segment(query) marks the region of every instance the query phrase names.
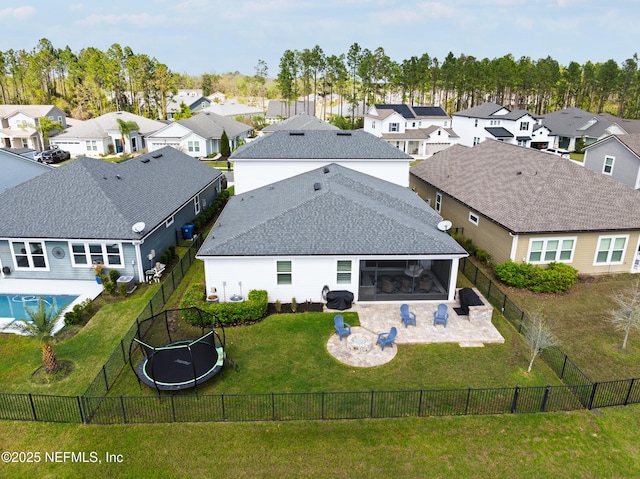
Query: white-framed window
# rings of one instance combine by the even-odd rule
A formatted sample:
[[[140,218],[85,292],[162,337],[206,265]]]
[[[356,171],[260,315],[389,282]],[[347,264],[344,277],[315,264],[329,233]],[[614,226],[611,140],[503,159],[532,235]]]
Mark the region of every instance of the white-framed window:
[[[174,217],[173,215],[166,219],[165,224],[166,227],[169,227],[174,224]]]
[[[628,235],[624,235],[622,236],[603,236],[599,237],[598,245],[594,261],[594,265],[623,264],[626,246],[628,239]]]
[[[72,265],[76,267],[89,266],[97,264],[101,264],[112,267],[122,266],[124,264],[123,251],[120,243],[70,242],[70,249],[72,253]]]
[[[478,119],[475,119],[474,122],[474,127],[477,127],[478,125]]]
[[[526,122],[524,121],[520,123],[520,131],[524,131],[529,129],[529,122]]]
[[[85,140],[86,146],[86,150],[89,151],[97,151],[97,141],[95,140]]]
[[[469,214],[468,218],[471,223],[477,226],[479,223],[479,216],[471,212],[469,212]]]
[[[575,246],[577,242],[577,237],[567,237],[565,238],[547,238],[531,239],[529,243],[529,249],[527,257],[529,263],[542,263],[559,262],[572,263]]]
[[[614,167],[615,157],[609,156],[605,156],[602,173],[608,175],[612,175],[613,167]]]
[[[45,251],[44,243],[39,241],[11,241],[11,250],[16,270],[48,269],[48,265]]]
[[[191,152],[199,152],[200,150],[200,146],[199,141],[188,141],[188,151]]]
[[[480,143],[480,138],[478,137],[474,137],[473,140],[473,146],[474,146]]]
[[[292,261],[277,261],[276,266],[277,284],[282,285],[292,285]]]
[[[412,122],[412,128],[415,128],[416,126],[416,122]]]
[[[519,146],[526,146],[526,142],[528,141],[525,140],[517,140],[518,147]]]
[[[195,213],[196,215],[200,213],[201,209],[200,200],[200,196],[198,193],[194,198],[194,207]]]
[[[435,209],[439,214],[441,211],[442,199],[442,195],[440,192],[436,192],[435,203]]]
[[[399,130],[399,123],[389,123],[389,132],[398,132]]]
[[[57,119],[58,123],[60,123],[62,126],[63,124],[63,117],[61,116],[59,116],[57,117],[58,121]]]
[[[448,121],[444,121],[444,126],[445,128],[448,127]]]
[[[337,260],[337,284],[351,284],[351,276],[352,260]]]
[[[373,122],[372,120],[371,127],[373,129],[377,128],[376,127],[376,124],[375,119]]]
[[[23,138],[22,141],[22,146],[23,148],[27,148],[28,146],[28,140]]]

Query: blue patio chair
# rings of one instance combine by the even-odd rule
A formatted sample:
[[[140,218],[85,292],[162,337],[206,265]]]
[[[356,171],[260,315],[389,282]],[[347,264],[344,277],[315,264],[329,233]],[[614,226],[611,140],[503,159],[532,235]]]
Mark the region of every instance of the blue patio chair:
[[[344,323],[344,319],[342,315],[336,315],[334,318],[334,327],[341,341],[343,336],[347,336],[351,334],[350,324]]]
[[[446,329],[447,322],[449,315],[447,311],[447,306],[444,304],[439,304],[437,308],[437,311],[434,311],[434,325],[435,327],[438,323],[443,324]]]
[[[410,311],[408,305],[406,304],[402,304],[400,308],[401,319],[405,326],[405,329],[409,324],[413,324],[415,327],[416,325],[416,317],[415,313]]]
[[[385,346],[392,346],[395,338],[397,334],[397,328],[392,326],[389,333],[379,333],[378,335],[377,344],[380,344],[382,351],[384,351]]]

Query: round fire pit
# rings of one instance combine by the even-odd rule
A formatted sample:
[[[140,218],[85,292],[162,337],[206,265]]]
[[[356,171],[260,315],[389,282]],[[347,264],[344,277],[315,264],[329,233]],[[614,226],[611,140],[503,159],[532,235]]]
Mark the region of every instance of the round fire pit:
[[[370,351],[372,347],[373,343],[370,337],[360,334],[350,334],[347,339],[347,346],[350,350],[361,353],[366,353]]]

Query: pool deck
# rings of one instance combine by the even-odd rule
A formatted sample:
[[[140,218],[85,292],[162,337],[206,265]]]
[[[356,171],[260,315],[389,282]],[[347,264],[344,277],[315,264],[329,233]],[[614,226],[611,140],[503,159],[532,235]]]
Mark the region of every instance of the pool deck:
[[[54,329],[54,333],[60,330],[64,325],[64,313],[71,309],[76,305],[88,299],[95,299],[103,290],[103,286],[93,281],[38,280],[27,280],[2,278],[0,281],[0,294],[47,295],[65,295],[78,296],[75,300],[64,309],[59,321]],[[10,326],[14,322],[12,318],[0,318],[0,333],[16,333],[18,332]]]

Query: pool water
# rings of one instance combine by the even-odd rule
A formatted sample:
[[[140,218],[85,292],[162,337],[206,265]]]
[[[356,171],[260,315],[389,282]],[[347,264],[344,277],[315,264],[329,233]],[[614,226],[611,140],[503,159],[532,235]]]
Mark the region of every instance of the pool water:
[[[55,302],[57,309],[61,310],[75,300],[79,296],[65,295],[39,295],[17,294],[0,294],[0,318],[4,318],[16,320],[25,319],[30,319],[25,310],[25,306],[31,309],[36,309],[38,306],[38,299],[42,298],[47,306],[48,311]]]

